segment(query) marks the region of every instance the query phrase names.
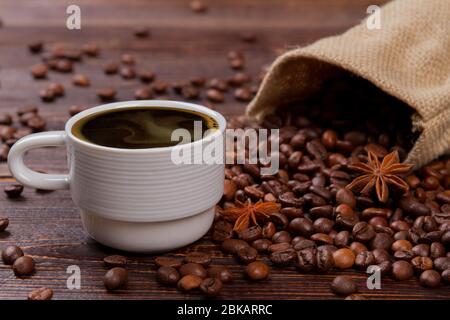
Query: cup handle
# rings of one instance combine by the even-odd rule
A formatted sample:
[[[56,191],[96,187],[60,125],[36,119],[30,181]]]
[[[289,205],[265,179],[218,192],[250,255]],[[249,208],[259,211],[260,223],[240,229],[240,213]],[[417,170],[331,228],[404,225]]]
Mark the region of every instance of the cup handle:
[[[56,146],[62,146],[66,144],[66,133],[63,131],[51,131],[49,132],[43,132],[29,135],[21,139],[14,144],[11,149],[8,156],[8,162],[9,170],[16,179],[18,181],[24,185],[44,190],[48,190],[69,189],[69,175],[65,174],[47,174],[39,173],[28,168],[24,163],[24,156],[26,152],[32,149],[43,147]]]

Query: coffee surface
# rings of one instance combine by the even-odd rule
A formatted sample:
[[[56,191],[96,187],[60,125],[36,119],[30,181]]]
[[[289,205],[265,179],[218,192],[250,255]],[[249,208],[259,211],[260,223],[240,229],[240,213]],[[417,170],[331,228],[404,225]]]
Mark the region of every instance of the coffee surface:
[[[72,133],[77,137],[81,139],[98,145],[116,148],[131,149],[166,147],[178,145],[181,141],[172,141],[171,136],[175,129],[185,129],[191,134],[182,143],[188,143],[201,139],[208,129],[216,129],[218,126],[215,120],[208,116],[197,112],[172,108],[150,107],[132,107],[124,109],[107,111],[94,114],[82,119],[75,123],[72,129]],[[196,134],[193,133],[196,126],[198,128]]]

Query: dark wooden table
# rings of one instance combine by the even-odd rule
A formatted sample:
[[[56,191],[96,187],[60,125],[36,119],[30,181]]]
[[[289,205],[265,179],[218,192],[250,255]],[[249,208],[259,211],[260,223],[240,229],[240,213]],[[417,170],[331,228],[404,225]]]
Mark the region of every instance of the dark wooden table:
[[[322,37],[340,33],[366,16],[366,6],[381,1],[365,0],[292,0],[278,1],[256,0],[230,0],[210,1],[208,13],[195,15],[189,8],[188,1],[142,0],[77,0],[81,8],[82,30],[66,30],[66,6],[73,1],[16,0],[1,0],[0,15],[4,25],[0,30],[0,111],[15,113],[16,109],[27,104],[39,105],[41,114],[48,119],[48,130],[62,129],[68,117],[68,107],[76,103],[94,107],[98,102],[94,92],[98,87],[111,86],[118,88],[118,100],[129,100],[133,98],[133,90],[139,86],[138,81],[126,81],[117,76],[108,78],[101,72],[102,64],[108,59],[116,59],[124,52],[130,52],[136,57],[140,66],[155,70],[159,79],[166,81],[181,81],[193,76],[226,77],[233,74],[227,64],[226,52],[235,49],[242,50],[246,56],[246,71],[256,77],[262,65],[269,63],[281,52],[297,45],[304,45]],[[89,239],[83,231],[77,209],[72,202],[68,191],[40,192],[26,187],[22,199],[9,200],[0,192],[0,215],[9,217],[10,225],[7,232],[0,233],[1,248],[11,243],[19,245],[37,261],[36,275],[21,279],[15,277],[10,267],[0,264],[0,299],[25,299],[30,290],[44,286],[53,288],[55,299],[198,299],[200,294],[185,295],[172,288],[161,287],[154,279],[155,268],[150,255],[130,255],[130,279],[127,289],[108,294],[101,283],[106,270],[102,264],[102,257],[116,252]],[[237,279],[223,289],[222,299],[331,299],[336,298],[329,290],[329,283],[337,273],[322,275],[303,275],[292,269],[273,269],[269,281],[257,284],[248,282],[242,276],[242,268],[231,257],[223,255],[207,236],[195,244],[176,252],[180,254],[192,251],[207,251],[213,254],[214,263],[230,265]],[[72,87],[70,75],[51,73],[48,80],[34,81],[29,74],[29,67],[39,61],[39,57],[31,55],[27,49],[27,43],[41,39],[49,46],[59,42],[79,47],[91,41],[99,43],[102,49],[100,58],[87,59],[75,67],[77,72],[86,73],[93,83],[89,88]],[[368,298],[391,299],[449,299],[449,287],[432,290],[421,288],[415,280],[398,283],[384,278],[381,290],[364,290],[366,275],[361,272],[357,277],[363,294]],[[64,172],[66,168],[65,150],[60,149],[32,151],[26,161],[32,168],[49,172]],[[53,103],[42,103],[36,93],[50,81],[61,81],[67,88],[66,96]],[[71,264],[81,267],[81,289],[70,290],[66,288],[67,269]],[[217,110],[226,115],[242,114],[246,104],[235,102],[230,95],[225,103],[216,105]],[[151,38],[138,40],[133,35],[133,27],[148,26],[152,31]],[[4,163],[0,163],[0,187],[6,186],[14,181]],[[242,42],[239,37],[244,30],[257,34],[257,42],[252,44]]]

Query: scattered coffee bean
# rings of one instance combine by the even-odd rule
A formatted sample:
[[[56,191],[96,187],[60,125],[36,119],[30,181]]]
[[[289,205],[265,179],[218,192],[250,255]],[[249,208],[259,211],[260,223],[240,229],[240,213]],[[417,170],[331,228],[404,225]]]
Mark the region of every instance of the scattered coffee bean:
[[[98,90],[97,93],[98,98],[102,101],[106,101],[105,102],[114,100],[116,95],[116,90],[115,90],[111,88],[104,88]]]
[[[226,239],[222,244],[222,249],[225,253],[236,254],[240,249],[244,247],[249,246],[248,243],[242,240],[236,239]]]
[[[182,260],[177,258],[164,256],[159,256],[154,259],[155,264],[159,267],[166,266],[176,268],[180,268],[182,265]]]
[[[90,85],[90,81],[88,77],[86,75],[80,74],[75,74],[72,79],[72,83],[77,86],[86,87]]]
[[[247,275],[249,279],[254,281],[258,281],[266,279],[269,275],[270,270],[268,265],[265,263],[261,261],[255,261],[247,265],[245,270]]]
[[[211,258],[208,254],[200,252],[192,252],[190,253],[189,253],[185,256],[184,261],[187,263],[195,263],[200,264],[205,267],[209,265],[211,262]]]
[[[422,286],[430,288],[434,288],[439,286],[441,281],[441,276],[437,271],[433,270],[425,270],[420,276],[419,281]]]
[[[97,57],[99,54],[100,50],[99,46],[95,43],[87,43],[82,46],[82,52],[86,55],[92,57]]]
[[[55,82],[48,84],[48,89],[52,91],[55,97],[59,97],[64,96],[65,92],[65,88],[64,87],[61,83]]]
[[[401,260],[397,261],[392,264],[392,275],[396,281],[397,280],[402,281],[411,279],[412,278],[414,273],[412,265],[408,262]]]
[[[27,126],[36,132],[42,131],[45,129],[46,125],[46,121],[41,117],[37,115],[28,120],[27,122]]]
[[[8,227],[9,223],[9,219],[7,218],[1,218],[0,216],[0,232],[3,232]]]
[[[338,276],[332,281],[331,286],[331,288],[332,292],[338,295],[345,295],[347,296],[352,294],[356,292],[357,290],[357,286],[356,284],[350,277],[346,276]]]
[[[136,73],[133,67],[127,66],[125,66],[120,68],[120,74],[122,78],[127,80],[132,79],[133,79],[136,77]]]
[[[183,264],[179,269],[180,275],[183,277],[187,275],[195,275],[203,279],[207,277],[207,273],[205,269],[201,264],[189,262],[190,263]]]
[[[220,279],[216,278],[207,278],[202,281],[202,282],[200,286],[201,291],[207,296],[212,297],[217,296],[220,292],[222,289],[223,285]]]
[[[12,185],[8,185],[4,187],[4,191],[6,194],[8,198],[13,199],[19,198],[23,192],[24,186],[20,184],[14,184]]]
[[[2,258],[3,262],[7,265],[11,265],[20,257],[24,256],[24,254],[20,247],[13,245],[9,245],[11,246],[8,246],[2,250]]]
[[[43,288],[39,288],[32,291],[28,294],[28,300],[50,300],[53,296],[53,290],[49,288],[41,287]]]
[[[179,290],[186,291],[191,291],[199,288],[203,281],[201,277],[194,275],[189,274],[182,277],[178,282],[177,286]]]
[[[144,83],[151,83],[155,78],[156,77],[154,72],[149,70],[140,70],[138,74],[139,79]]]
[[[176,269],[172,267],[168,266],[162,266],[158,268],[157,272],[156,277],[159,282],[164,285],[170,285],[168,286],[176,285],[180,279],[180,275]]]
[[[127,263],[127,259],[125,256],[117,255],[110,255],[112,256],[108,256],[103,259],[104,264],[109,267],[124,267]]]
[[[224,102],[225,99],[223,93],[215,89],[208,89],[206,92],[206,97],[212,102],[219,103]]]
[[[237,252],[237,256],[240,261],[244,264],[248,264],[256,260],[258,253],[256,249],[252,247],[248,246],[240,248]]]
[[[206,12],[208,7],[206,5],[203,1],[199,0],[192,0],[190,3],[190,7],[193,12],[198,13],[202,13]]]
[[[138,100],[147,100],[152,98],[153,97],[153,93],[151,88],[149,87],[142,87],[135,90],[134,95],[137,101]]]
[[[333,253],[333,257],[335,262],[335,266],[340,269],[344,269],[351,268],[353,265],[355,261],[355,255],[352,250],[346,248],[343,248],[339,249]]]
[[[32,76],[36,79],[43,79],[47,77],[48,67],[44,64],[37,64],[31,67],[31,72]]]
[[[134,65],[135,63],[135,59],[133,55],[126,53],[124,53],[121,57],[121,61],[123,64],[130,65]]]
[[[18,276],[24,276],[32,274],[34,272],[35,264],[34,259],[29,256],[20,256],[14,261],[13,265],[13,269],[14,273]]]
[[[116,62],[111,61],[106,63],[105,63],[103,67],[105,74],[110,75],[116,74],[118,72],[119,66]]]
[[[103,279],[103,281],[104,285],[107,290],[114,290],[122,288],[125,286],[128,280],[128,273],[126,269],[120,267],[116,267],[107,271]]]
[[[37,41],[30,43],[28,46],[30,52],[35,54],[38,53],[42,52],[43,48],[43,44],[44,45],[42,41]]]
[[[211,277],[220,279],[222,283],[228,283],[232,281],[233,277],[232,273],[229,270],[229,269],[223,266],[212,266],[208,268],[207,273],[208,271],[208,276]]]
[[[69,115],[72,116],[73,116],[83,111],[88,109],[88,107],[81,105],[73,105],[69,107]]]
[[[150,30],[146,27],[139,27],[134,30],[134,35],[138,38],[148,38],[150,35]]]

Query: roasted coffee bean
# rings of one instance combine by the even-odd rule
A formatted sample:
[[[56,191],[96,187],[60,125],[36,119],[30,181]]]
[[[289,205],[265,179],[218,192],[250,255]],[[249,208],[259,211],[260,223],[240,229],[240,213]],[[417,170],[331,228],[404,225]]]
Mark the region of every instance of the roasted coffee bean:
[[[108,75],[116,74],[118,72],[119,68],[119,67],[118,63],[114,62],[115,61],[112,61],[105,63],[103,67],[104,73]]]
[[[349,248],[353,251],[355,255],[356,255],[362,252],[368,251],[368,248],[363,244],[359,242],[355,241],[351,243]]]
[[[86,75],[80,74],[75,74],[72,79],[72,83],[77,86],[86,87],[90,85],[90,81],[88,77]]]
[[[415,216],[420,216],[429,215],[431,212],[429,208],[425,205],[419,202],[413,198],[411,197],[404,197],[399,201],[399,205],[402,210]]]
[[[245,264],[248,264],[256,260],[258,253],[258,252],[255,248],[248,246],[247,247],[243,247],[238,250],[237,252],[237,256],[240,261]]]
[[[24,256],[23,252],[20,247],[13,245],[9,245],[11,246],[8,246],[2,250],[2,259],[5,265],[12,265],[18,258]]]
[[[392,275],[395,280],[397,280],[402,281],[411,279],[413,276],[413,269],[412,265],[408,262],[401,260],[397,261],[392,264]]]
[[[88,107],[81,105],[73,105],[69,107],[69,115],[72,116],[81,112],[88,109]]]
[[[112,256],[108,256],[103,259],[104,264],[109,267],[124,267],[127,263],[127,259],[125,256],[117,255],[110,255]]]
[[[414,253],[411,251],[410,251],[399,250],[394,252],[394,259],[397,260],[401,260],[410,262],[414,256]]]
[[[302,250],[308,248],[316,248],[317,246],[315,242],[311,240],[305,239],[302,237],[296,237],[291,241],[291,245],[293,246],[296,251]]]
[[[319,233],[323,233],[327,234],[331,232],[333,228],[334,223],[332,220],[325,218],[318,218],[318,219],[314,221],[313,225],[314,229],[315,232]]]
[[[289,243],[292,241],[292,237],[289,232],[282,230],[284,231],[279,231],[274,234],[271,240],[272,240],[273,243]]]
[[[200,0],[193,0],[191,1],[190,2],[190,7],[193,12],[198,13],[202,13],[206,12],[208,8],[206,4],[202,1]]]
[[[105,277],[104,275],[103,281],[104,285],[107,290],[114,290],[119,289],[125,286],[128,280],[128,273],[126,269],[119,267],[115,267],[106,272]]]
[[[291,248],[287,248],[289,249],[275,251],[270,254],[270,260],[276,265],[281,266],[285,266],[289,265],[292,261],[294,261],[297,255],[295,250]]]
[[[336,194],[336,200],[337,204],[345,204],[352,208],[355,208],[356,204],[356,199],[353,193],[347,189],[343,188],[342,188],[338,190]]]
[[[153,97],[153,93],[151,88],[147,87],[142,87],[135,90],[134,95],[136,100],[145,100],[152,99]]]
[[[132,79],[133,79],[136,77],[136,73],[133,67],[128,66],[124,66],[122,67],[121,67],[119,72],[122,78],[127,80]]]
[[[182,263],[182,260],[178,258],[172,257],[163,256],[159,256],[154,259],[155,264],[159,267],[166,266],[170,267],[177,268],[181,267]]]
[[[448,284],[450,284],[450,269],[447,269],[443,271],[442,272],[441,276],[443,281]]]
[[[441,276],[437,271],[433,270],[425,270],[420,276],[419,281],[422,286],[430,288],[434,288],[439,286],[441,281]]]
[[[200,252],[190,252],[184,257],[184,261],[187,263],[196,263],[206,267],[207,266],[211,263],[211,258],[208,254]]]
[[[310,239],[314,241],[319,245],[326,244],[330,245],[334,243],[333,239],[328,235],[323,233],[316,233],[311,236]]]
[[[365,251],[358,254],[355,259],[355,266],[360,269],[366,270],[369,266],[375,264],[375,257],[373,253],[369,251]]]
[[[246,266],[245,271],[248,278],[253,281],[258,281],[266,279],[269,275],[270,271],[269,267],[265,262],[261,261],[254,261]]]
[[[246,102],[250,101],[253,97],[253,94],[249,88],[237,88],[234,92],[234,97],[237,101]]]
[[[72,72],[73,68],[73,62],[68,59],[61,59],[59,60],[58,60],[55,67],[56,67],[56,70],[63,73],[67,73]]]
[[[49,288],[41,287],[43,288],[39,288],[32,291],[28,294],[28,300],[50,300],[53,296],[53,290]]]
[[[228,283],[232,281],[233,277],[232,273],[229,270],[229,269],[223,266],[212,266],[208,268],[208,276],[214,278],[220,279],[222,283]]]
[[[128,53],[123,53],[121,57],[121,62],[124,64],[129,65],[133,65],[135,64],[135,60],[134,56]]]
[[[216,278],[207,278],[202,281],[202,282],[200,286],[201,291],[207,296],[212,297],[217,296],[220,292],[223,286],[223,285],[220,279]]]
[[[418,244],[411,249],[412,251],[416,256],[427,257],[430,255],[430,245],[426,244]]]
[[[35,116],[33,117],[27,121],[27,126],[33,130],[33,131],[38,132],[44,130],[46,126],[46,122],[42,117],[38,116]]]
[[[258,200],[263,198],[264,196],[264,192],[255,187],[251,186],[246,186],[244,189],[245,194],[249,197],[253,199],[254,201],[258,201]]]
[[[236,239],[226,239],[222,244],[222,250],[227,253],[233,254],[237,254],[238,250],[244,247],[248,246],[248,243],[242,240]]]
[[[14,184],[12,185],[8,185],[4,187],[4,191],[6,194],[8,198],[13,199],[19,198],[23,192],[24,186],[20,184]]]
[[[31,72],[32,76],[36,79],[43,79],[47,77],[48,67],[44,64],[37,64],[31,67]]]
[[[351,268],[353,265],[355,261],[355,255],[352,250],[345,248],[341,248],[334,252],[333,255],[335,266],[340,269],[344,269]]]
[[[241,34],[240,38],[243,42],[252,43],[256,41],[257,39],[257,37],[255,33],[251,32],[245,32]]]
[[[306,248],[301,250],[297,252],[297,265],[296,265],[299,270],[303,272],[310,272],[314,270],[317,264],[317,251],[316,249],[311,247],[312,248]]]
[[[82,46],[82,52],[86,55],[90,57],[97,57],[99,54],[100,50],[99,46],[95,43],[87,43]]]
[[[8,227],[9,223],[9,219],[7,218],[0,218],[0,232],[2,232]]]
[[[450,269],[450,257],[446,256],[447,257],[439,257],[434,260],[434,265],[436,270],[441,272],[447,269]]]
[[[372,239],[371,244],[371,248],[374,249],[380,249],[389,250],[391,247],[394,241],[393,237],[388,234],[384,233],[376,233],[375,237]]]
[[[266,239],[258,239],[252,242],[252,247],[253,247],[259,252],[266,252],[268,249],[272,244],[272,243],[270,240]]]
[[[395,252],[396,251],[402,250],[403,251],[407,251],[412,250],[412,244],[407,240],[398,240],[394,242],[391,247],[391,250]]]
[[[157,281],[164,285],[173,285],[177,284],[180,278],[180,275],[176,269],[172,267],[168,266],[162,266],[157,269],[156,277]]]
[[[35,264],[35,263],[32,257],[23,255],[19,257],[14,261],[13,266],[13,270],[16,276],[24,276],[32,274],[34,272]]]
[[[203,281],[204,280],[200,277],[195,275],[188,274],[190,275],[183,276],[178,282],[177,286],[179,290],[184,291],[191,291],[199,288]]]
[[[411,261],[411,263],[415,271],[419,272],[423,272],[423,271],[432,269],[433,267],[433,260],[427,257],[416,256],[418,257],[414,257]]]
[[[97,94],[98,98],[102,101],[111,101],[115,99],[116,94],[116,90],[115,90],[111,88],[105,88],[97,90]]]
[[[286,229],[289,224],[289,219],[284,215],[280,213],[275,213],[270,216],[271,221],[272,221],[275,225],[278,230],[282,230]]]
[[[211,102],[220,103],[224,102],[225,98],[223,94],[223,93],[216,89],[209,89],[206,91],[206,95],[207,99],[211,101]]]
[[[268,239],[272,239],[272,238],[276,231],[276,227],[274,223],[273,222],[269,222],[265,224],[262,229],[262,237]]]
[[[438,258],[439,257],[444,257],[446,252],[446,250],[444,246],[441,243],[437,242],[433,242],[430,246],[430,257],[434,259]]]
[[[305,218],[295,218],[290,222],[289,226],[289,230],[295,234],[297,234],[305,237],[309,237],[314,233],[314,229],[313,224],[309,219]]]
[[[44,45],[42,41],[36,41],[29,44],[28,45],[29,51],[34,54],[42,52],[43,48],[43,44]]]
[[[376,235],[375,231],[374,231],[372,226],[365,222],[359,222],[354,225],[354,226],[352,230],[352,234],[354,238],[358,241],[363,242],[367,242],[373,239]]]
[[[10,114],[6,113],[0,113],[0,125],[11,125],[12,123],[12,116]]]
[[[326,206],[321,206],[315,207],[310,209],[310,214],[318,218],[322,217],[325,218],[332,218],[333,212],[333,207],[330,205],[324,205]]]
[[[355,293],[357,290],[357,286],[356,284],[350,277],[346,276],[337,276],[332,282],[330,287],[331,287],[332,292],[338,295],[349,295]]]
[[[238,233],[239,238],[247,242],[251,242],[260,238],[261,238],[262,234],[262,231],[260,227],[258,226],[252,226],[252,227],[245,229],[239,232]]]
[[[134,29],[134,35],[138,38],[148,38],[150,34],[150,30],[146,27],[138,27]]]
[[[189,262],[190,263],[183,264],[179,269],[180,275],[183,277],[187,275],[195,275],[203,279],[207,277],[207,273],[205,269],[201,264]]]
[[[327,272],[334,267],[335,263],[333,255],[333,251],[323,246],[324,247],[320,247],[317,249],[316,260],[316,270],[321,273],[325,273]]]
[[[334,239],[334,242],[337,247],[345,247],[349,245],[350,241],[350,233],[347,231],[342,231],[338,233],[337,233]]]
[[[52,102],[55,98],[56,97],[55,93],[52,89],[48,88],[45,88],[39,91],[39,95],[42,101],[45,102]]]

